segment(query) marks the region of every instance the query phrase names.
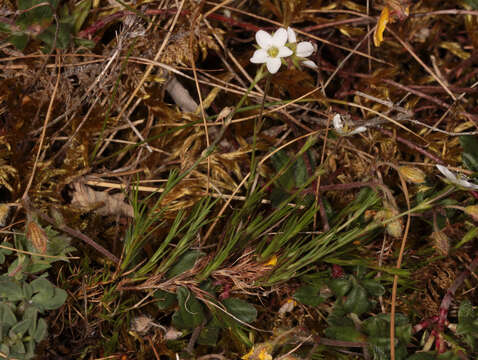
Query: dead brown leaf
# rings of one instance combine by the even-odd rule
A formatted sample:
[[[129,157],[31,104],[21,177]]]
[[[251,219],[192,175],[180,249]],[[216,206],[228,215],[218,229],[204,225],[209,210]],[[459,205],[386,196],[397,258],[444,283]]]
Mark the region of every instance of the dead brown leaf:
[[[72,197],[71,205],[77,208],[86,209],[90,211],[94,210],[98,215],[120,215],[132,217],[134,216],[133,206],[124,202],[124,195],[120,193],[112,194],[112,195],[105,192],[95,191],[90,187],[81,182],[76,182],[72,184],[74,191]]]

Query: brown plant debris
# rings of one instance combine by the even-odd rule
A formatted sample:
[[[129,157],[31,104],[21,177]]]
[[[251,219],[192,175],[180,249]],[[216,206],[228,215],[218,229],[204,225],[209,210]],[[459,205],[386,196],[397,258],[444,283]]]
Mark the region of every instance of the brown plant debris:
[[[72,206],[85,211],[93,211],[99,215],[107,216],[110,215],[115,215],[133,217],[134,215],[134,211],[132,206],[124,201],[125,196],[121,193],[109,194],[105,191],[96,191],[91,188],[80,181],[72,183],[73,190],[71,204]]]

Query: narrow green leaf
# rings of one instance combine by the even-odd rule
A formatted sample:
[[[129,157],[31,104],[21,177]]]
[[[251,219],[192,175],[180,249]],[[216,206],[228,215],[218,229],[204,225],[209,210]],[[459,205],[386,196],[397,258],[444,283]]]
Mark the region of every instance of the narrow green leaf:
[[[22,318],[30,320],[31,322],[30,326],[28,330],[29,334],[33,336],[36,330],[38,323],[37,319],[38,317],[38,309],[37,309],[33,306],[27,306]]]
[[[41,341],[46,337],[47,333],[47,325],[46,321],[42,318],[41,318],[38,320],[37,327],[34,334],[32,335],[34,339],[37,343]]]
[[[83,0],[76,4],[76,5],[72,13],[72,15],[74,19],[74,33],[77,34],[80,30],[83,24],[86,19],[91,8],[92,2],[91,0]]]
[[[20,337],[22,337],[32,325],[32,320],[30,319],[24,319],[13,326],[9,331],[9,335],[12,339],[12,335],[14,334]]]

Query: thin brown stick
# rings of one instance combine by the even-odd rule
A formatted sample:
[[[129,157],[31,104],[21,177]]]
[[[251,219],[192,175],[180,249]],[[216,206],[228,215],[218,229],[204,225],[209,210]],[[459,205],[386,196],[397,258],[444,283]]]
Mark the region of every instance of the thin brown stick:
[[[154,66],[149,64],[141,79],[139,83],[134,90],[119,113],[117,117],[120,120],[124,114],[134,98],[135,98],[141,88],[151,73],[154,67]],[[154,58],[154,62],[158,61],[165,48],[168,43],[174,28],[175,27],[184,4],[186,0],[182,0],[166,36],[165,37],[161,45]]]
[[[397,141],[401,142],[411,148],[424,155],[432,160],[437,163],[442,165],[446,163],[442,160],[442,159],[435,155],[434,155],[418,146],[412,142],[392,133],[392,132],[386,129],[380,128],[379,127],[379,131],[391,137],[393,137],[397,139]]]
[[[33,167],[32,172],[22,198],[22,199],[26,199],[29,191],[33,182],[34,177],[36,172],[40,155],[42,149],[46,134],[47,125],[51,117],[53,106],[56,96],[57,90],[58,90],[61,73],[58,67],[56,83],[53,91],[45,118],[39,143],[38,145],[38,149]],[[60,57],[57,55],[57,61],[60,61]]]
[[[478,253],[477,253],[467,269],[460,274],[449,288],[446,294],[443,298],[439,308],[438,327],[439,332],[437,336],[439,336],[444,331],[445,323],[447,318],[448,310],[452,302],[454,296],[457,290],[471,274],[475,271],[478,266]],[[438,348],[437,351],[441,351]]]
[[[119,264],[120,260],[114,255],[102,246],[97,243],[92,239],[82,233],[63,224],[59,224],[52,218],[38,210],[31,207],[28,197],[24,197],[22,201],[24,208],[35,213],[39,217],[45,221],[49,223],[58,229],[76,238],[81,240],[95,249],[116,264]]]
[[[409,195],[406,183],[403,177],[400,173],[399,169],[396,165],[387,162],[378,164],[378,166],[383,165],[389,166],[395,169],[400,179],[401,184],[403,193],[406,201],[408,210],[407,213],[407,220],[405,228],[403,235],[399,254],[396,265],[396,269],[400,269],[402,262],[411,222],[411,207]],[[391,360],[395,360],[395,321],[396,301],[398,282],[398,275],[395,273],[393,282],[391,303],[390,320],[390,354]]]
[[[204,4],[204,0],[196,7],[195,14],[191,23],[191,29],[189,36],[189,41],[190,61],[193,72],[194,79],[196,90],[198,95],[199,101],[200,112],[204,127],[207,148],[211,147],[210,146],[210,141],[207,123],[201,91],[198,79],[197,70],[194,57],[193,44],[193,40],[196,29],[199,25],[202,16],[197,14],[202,8]],[[210,183],[211,161],[210,155],[207,158],[207,174],[206,189],[206,193],[209,193]]]
[[[409,43],[404,40],[401,39],[394,31],[389,28],[386,29],[395,37],[395,38],[412,56],[444,89],[450,96],[454,101],[456,100],[456,96],[451,91],[441,78],[429,67],[420,59],[413,49]]]

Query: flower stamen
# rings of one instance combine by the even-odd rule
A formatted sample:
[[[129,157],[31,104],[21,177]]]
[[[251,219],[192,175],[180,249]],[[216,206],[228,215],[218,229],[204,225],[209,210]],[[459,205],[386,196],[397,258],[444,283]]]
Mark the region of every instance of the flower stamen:
[[[278,56],[279,52],[279,49],[277,47],[273,46],[271,47],[267,50],[267,52],[269,56],[274,58]]]

